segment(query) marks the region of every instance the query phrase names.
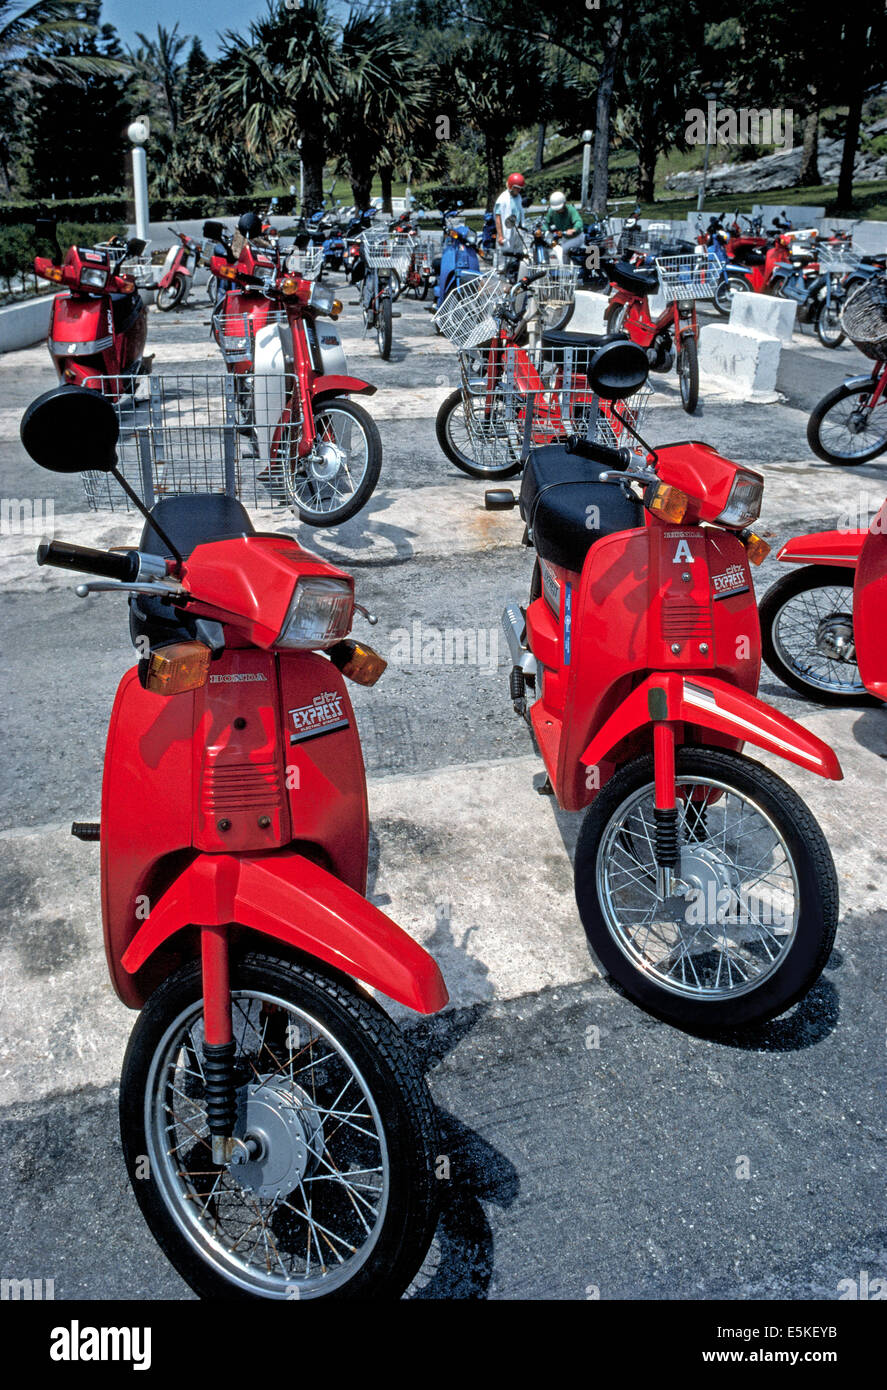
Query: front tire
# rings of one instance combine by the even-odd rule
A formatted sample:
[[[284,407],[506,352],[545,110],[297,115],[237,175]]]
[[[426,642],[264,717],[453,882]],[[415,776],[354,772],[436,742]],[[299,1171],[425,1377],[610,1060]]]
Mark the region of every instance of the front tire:
[[[860,406],[875,391],[875,381],[849,385],[843,384],[825,396],[814,409],[808,422],[807,431],[808,444],[817,457],[828,463],[853,466],[872,460],[887,450],[887,393],[883,394],[872,412]]]
[[[845,339],[845,334],[841,324],[841,311],[842,301],[836,297],[832,297],[827,304],[823,302],[816,317],[816,332],[820,342],[826,348],[835,349],[841,345]]]
[[[389,360],[391,352],[392,340],[392,300],[386,295],[381,300],[377,309],[376,324],[377,344],[380,356],[385,361]]]
[[[784,684],[809,699],[833,706],[854,706],[880,703],[868,694],[860,677],[853,644],[853,602],[854,572],[843,567],[821,566],[804,566],[781,577],[766,594],[759,608],[763,659],[768,667]]]
[[[680,874],[689,891],[662,902],[657,896],[653,838],[654,764],[652,754],[639,757],[614,774],[589,808],[579,834],[575,862],[576,899],[589,943],[602,968],[637,1004],[664,1020],[701,1033],[757,1024],[783,1013],[812,988],[829,957],[837,928],[838,888],[832,856],[819,825],[796,793],[772,772],[747,757],[726,750],[686,747],[677,750],[676,766],[679,816]]]
[[[184,297],[185,289],[185,281],[182,276],[176,275],[169,285],[158,289],[156,301],[158,310],[166,312],[175,308]]]
[[[677,368],[683,409],[688,413],[693,413],[698,403],[699,389],[699,377],[698,354],[696,339],[692,336],[685,336],[682,341],[677,360]]]
[[[296,467],[284,466],[284,480],[288,500],[299,512],[300,519],[307,524],[317,526],[334,526],[342,523],[362,509],[372,494],[379,479],[382,461],[382,443],[378,428],[370,415],[358,404],[343,398],[334,398],[319,405],[315,411],[316,453],[328,455],[328,461],[307,462],[300,460]]]
[[[232,965],[239,1137],[261,1137],[267,1151],[241,1166],[217,1167],[209,1155],[201,1058],[203,1035],[200,967],[195,961],[179,969],[150,997],[133,1030],[124,1060],[120,1096],[121,1135],[130,1182],[152,1234],[180,1274],[203,1299],[398,1298],[416,1274],[433,1236],[437,1214],[434,1169],[437,1141],[434,1107],[415,1060],[398,1029],[375,1003],[341,982],[274,956],[251,954]]]
[[[435,422],[436,437],[442,450],[451,463],[469,476],[482,479],[511,477],[521,471],[520,459],[514,459],[506,439],[499,440],[503,461],[501,466],[487,466],[476,458],[474,444],[466,423],[461,388],[457,388],[444,401],[439,408]]]

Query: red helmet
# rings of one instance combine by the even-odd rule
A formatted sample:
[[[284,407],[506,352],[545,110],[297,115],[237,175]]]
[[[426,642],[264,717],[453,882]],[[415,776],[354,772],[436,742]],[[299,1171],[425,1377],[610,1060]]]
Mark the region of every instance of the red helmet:
[[[525,185],[525,181],[523,175],[519,173],[511,173],[507,179],[507,186],[509,190],[514,189],[523,189]]]

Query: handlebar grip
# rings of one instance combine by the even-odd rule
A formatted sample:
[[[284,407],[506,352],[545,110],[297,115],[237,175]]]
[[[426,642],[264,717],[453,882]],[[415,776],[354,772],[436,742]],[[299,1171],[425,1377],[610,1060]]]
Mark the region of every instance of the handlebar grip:
[[[37,553],[37,565],[48,565],[127,582],[135,580],[139,569],[138,555],[136,551],[109,551],[96,549],[62,541],[52,541],[40,544]]]
[[[547,268],[548,267],[531,272],[522,278],[522,280],[518,283],[529,286],[528,285],[545,276],[548,272]]]
[[[566,443],[566,452],[577,455],[589,460],[625,470],[631,462],[631,451],[626,448],[611,446],[606,444],[591,442],[579,435],[570,435]]]

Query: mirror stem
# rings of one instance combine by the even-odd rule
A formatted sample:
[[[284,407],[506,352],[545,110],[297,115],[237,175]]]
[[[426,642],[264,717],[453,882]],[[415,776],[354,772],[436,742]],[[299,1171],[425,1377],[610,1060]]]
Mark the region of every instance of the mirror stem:
[[[167,534],[153,517],[142,501],[123,476],[116,466],[110,471],[129,498],[170,551],[173,557],[179,564],[183,563],[184,558]]]

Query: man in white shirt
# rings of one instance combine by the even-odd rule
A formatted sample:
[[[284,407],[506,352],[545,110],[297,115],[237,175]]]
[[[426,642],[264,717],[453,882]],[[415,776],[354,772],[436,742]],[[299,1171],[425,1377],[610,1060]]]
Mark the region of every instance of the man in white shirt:
[[[506,188],[497,198],[494,208],[497,238],[496,255],[496,269],[500,271],[504,268],[506,254],[520,253],[521,245],[520,239],[512,228],[506,225],[509,218],[514,216],[514,227],[522,227],[524,223],[522,192],[525,182],[524,178],[519,172],[508,175]]]

